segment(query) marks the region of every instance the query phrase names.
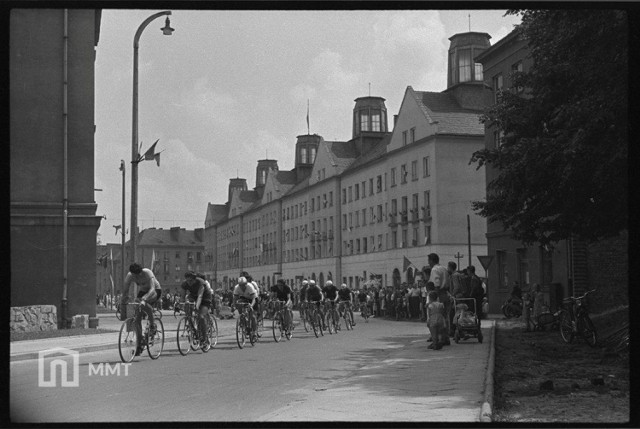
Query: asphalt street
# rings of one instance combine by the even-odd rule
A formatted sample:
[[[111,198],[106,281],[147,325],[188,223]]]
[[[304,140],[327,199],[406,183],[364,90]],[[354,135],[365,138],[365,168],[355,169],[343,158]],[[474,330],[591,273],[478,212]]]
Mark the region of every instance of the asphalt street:
[[[79,379],[77,387],[61,387],[58,379],[57,387],[38,387],[38,359],[10,362],[10,408],[12,422],[73,422],[214,421],[373,421],[473,422],[478,420],[483,400],[485,376],[489,352],[490,324],[483,325],[485,341],[481,344],[472,338],[437,351],[428,349],[426,324],[373,319],[367,324],[359,318],[355,331],[344,331],[318,338],[298,325],[291,341],[276,343],[268,330],[256,345],[239,349],[232,333],[235,320],[219,320],[221,336],[216,347],[204,355],[200,350],[181,357],[173,337],[168,336],[162,356],[154,362],[144,353],[128,366],[121,365],[117,349],[81,353],[79,357]],[[165,329],[175,329],[177,319],[164,315]],[[50,368],[50,358],[43,360],[43,368]],[[97,371],[102,362],[104,372]],[[71,357],[62,357],[70,363]]]

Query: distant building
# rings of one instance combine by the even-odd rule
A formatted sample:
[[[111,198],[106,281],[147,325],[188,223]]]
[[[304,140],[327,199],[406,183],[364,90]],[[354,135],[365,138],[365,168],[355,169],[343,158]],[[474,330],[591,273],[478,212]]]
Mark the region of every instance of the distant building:
[[[303,278],[311,278],[322,283],[329,279],[356,289],[373,276],[381,279],[383,285],[397,286],[406,281],[412,282],[416,271],[427,265],[427,253],[436,252],[445,264],[461,253],[468,259],[467,214],[471,220],[471,250],[473,255],[486,255],[486,222],[471,211],[471,202],[485,196],[485,175],[469,164],[472,153],[484,147],[484,129],[478,117],[490,100],[491,94],[483,83],[482,65],[473,63],[472,58],[489,47],[489,35],[485,33],[463,33],[451,37],[448,86],[444,92],[424,92],[408,87],[392,130],[388,129],[388,116],[384,98],[375,96],[357,97],[353,110],[351,139],[347,141],[326,141],[318,134],[297,136],[294,169],[280,171],[277,160],[258,160],[255,188],[248,190],[245,178],[231,179],[226,204],[209,204],[205,224],[206,250],[213,255],[206,268],[223,288],[234,285],[241,271],[247,271],[258,281],[268,286],[280,278],[297,288]],[[408,258],[413,265],[404,271],[404,258]]]
[[[95,126],[94,111],[95,49],[98,43],[101,17],[100,10],[84,9],[62,9],[12,8],[9,15],[10,190],[11,306],[56,305],[59,318],[82,314],[95,316],[96,274],[96,236],[101,218],[97,216],[94,192],[94,138]]]

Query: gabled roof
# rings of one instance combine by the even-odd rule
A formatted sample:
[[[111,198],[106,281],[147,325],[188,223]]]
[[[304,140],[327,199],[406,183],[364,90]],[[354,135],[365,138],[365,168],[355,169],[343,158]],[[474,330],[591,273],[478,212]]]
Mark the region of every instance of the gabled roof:
[[[297,178],[295,170],[285,171],[278,170],[278,171],[275,178],[280,184],[287,185],[295,185]]]
[[[297,184],[287,191],[285,195],[289,195],[299,191],[306,188],[310,185],[309,184],[310,177],[306,177],[306,178]]]
[[[203,241],[197,237],[194,230],[188,230],[181,228],[172,235],[172,231],[170,229],[154,228],[149,228],[141,231],[139,235],[139,246],[152,246],[156,245],[161,246],[191,246],[195,245],[199,246],[204,245],[204,241]]]
[[[482,112],[477,110],[466,109],[460,106],[453,94],[449,92],[440,92],[442,93],[431,92],[413,91],[416,101],[426,116],[430,121],[437,122],[437,134],[470,134],[475,135],[484,134],[484,125],[479,121],[479,117]]]
[[[366,152],[360,157],[355,160],[355,162],[349,166],[349,170],[355,169],[362,165],[366,164],[374,160],[385,156],[387,152],[387,146],[391,140],[392,133],[387,133],[384,138],[379,141],[375,146]]]
[[[346,142],[334,141],[328,141],[326,142],[329,153],[329,157],[332,165],[336,166],[336,173],[339,174],[348,168],[355,160],[357,156],[357,152],[355,142],[351,141]]]
[[[244,190],[246,191],[241,191],[239,197],[240,201],[252,203],[258,200],[259,198],[258,192],[254,190]]]
[[[228,204],[213,204],[209,203],[207,209],[207,213],[205,219],[205,227],[209,226],[214,225],[222,220],[227,218],[228,214]]]

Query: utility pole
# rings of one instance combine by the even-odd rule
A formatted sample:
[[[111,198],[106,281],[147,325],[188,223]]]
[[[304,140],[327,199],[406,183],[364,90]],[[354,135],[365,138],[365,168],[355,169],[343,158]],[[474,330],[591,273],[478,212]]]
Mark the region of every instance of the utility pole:
[[[470,217],[467,213],[467,220],[468,240],[468,254],[469,266],[471,266],[471,257],[472,259],[471,250],[471,244],[470,225]]]

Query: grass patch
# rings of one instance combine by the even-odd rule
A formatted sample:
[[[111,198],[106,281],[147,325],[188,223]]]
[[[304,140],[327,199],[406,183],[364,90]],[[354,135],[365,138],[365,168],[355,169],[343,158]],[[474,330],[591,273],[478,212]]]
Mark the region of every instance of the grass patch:
[[[93,329],[74,328],[72,329],[65,329],[46,331],[24,332],[11,332],[10,337],[10,342],[16,341],[33,340],[73,336],[84,335],[91,335],[115,332],[119,332],[114,330],[97,328]]]

